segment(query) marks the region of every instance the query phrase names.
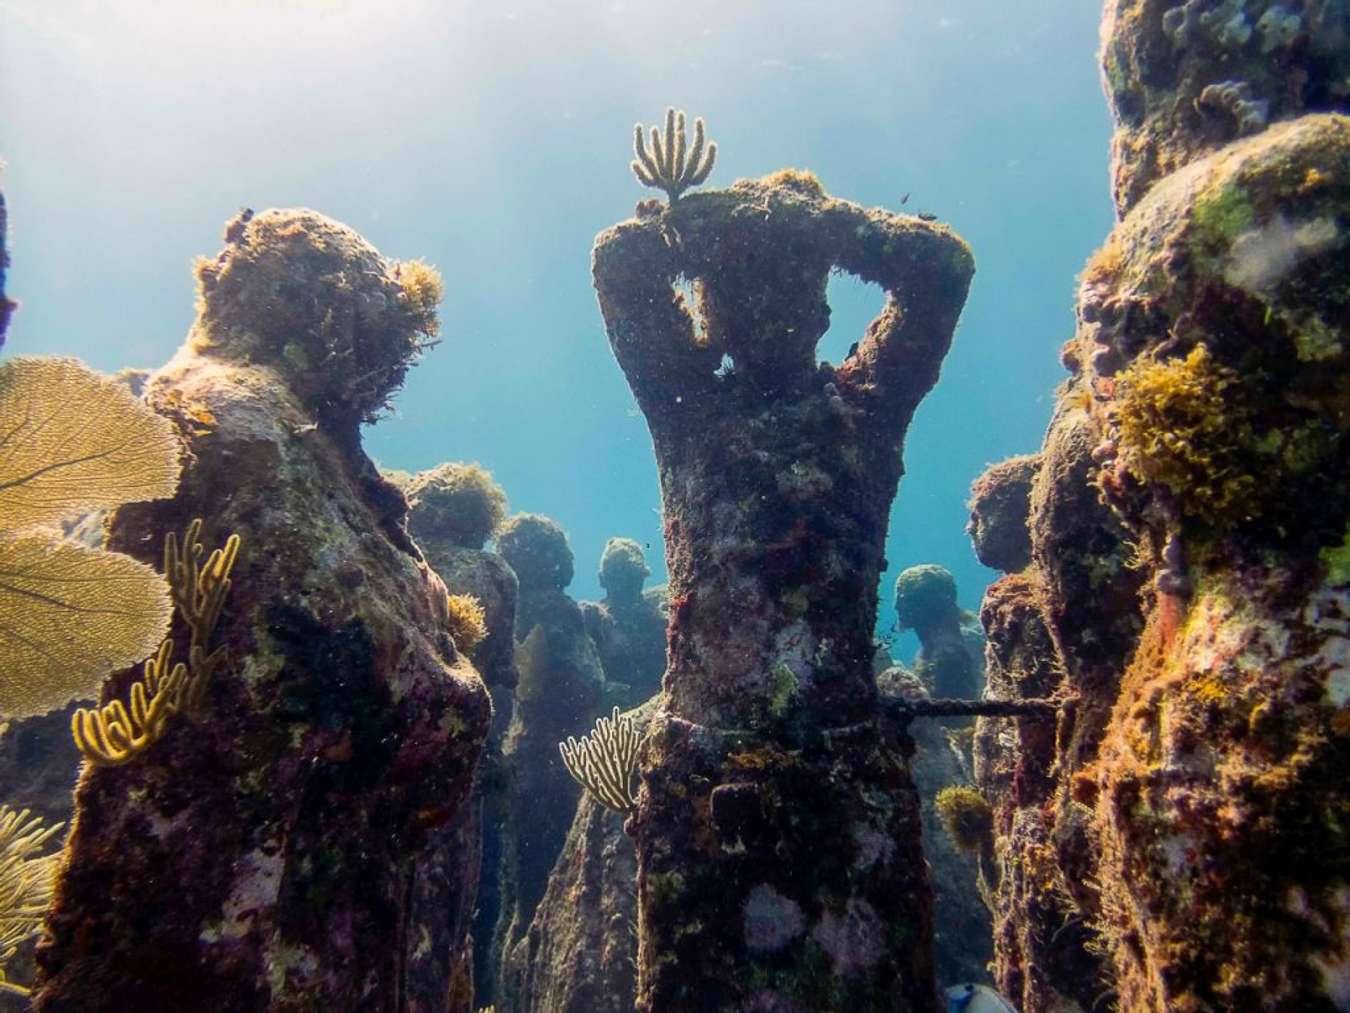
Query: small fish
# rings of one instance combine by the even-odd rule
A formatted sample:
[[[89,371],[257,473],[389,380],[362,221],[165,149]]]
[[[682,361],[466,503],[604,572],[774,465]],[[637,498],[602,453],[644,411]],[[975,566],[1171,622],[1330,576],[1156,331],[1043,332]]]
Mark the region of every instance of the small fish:
[[[902,206],[906,204],[911,196],[911,192],[906,192],[903,196],[900,201],[900,205]]]
[[[981,984],[966,983],[947,988],[944,993],[947,1000],[947,1013],[1017,1013],[1016,1009],[1006,1000],[993,990]]]
[[[927,212],[921,212],[916,216],[921,220],[927,222],[936,221],[938,216],[935,214]]]

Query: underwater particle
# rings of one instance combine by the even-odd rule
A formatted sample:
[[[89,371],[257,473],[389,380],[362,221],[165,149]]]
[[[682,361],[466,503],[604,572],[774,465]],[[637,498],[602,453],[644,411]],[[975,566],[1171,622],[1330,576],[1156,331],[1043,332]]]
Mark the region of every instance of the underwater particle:
[[[470,654],[488,635],[485,610],[478,598],[472,595],[448,593],[447,598],[447,626],[457,649],[466,654]]]
[[[672,205],[684,191],[705,181],[713,168],[717,150],[716,143],[708,143],[705,151],[705,128],[702,118],[696,118],[694,123],[695,135],[693,149],[686,152],[685,113],[668,106],[664,138],[656,126],[651,127],[651,154],[646,148],[642,123],[635,124],[634,150],[636,158],[631,164],[632,171],[643,185],[664,190]]]
[[[167,629],[172,606],[164,581],[149,567],[129,557],[61,540],[53,527],[74,514],[172,495],[178,484],[179,448],[172,424],[135,399],[123,385],[99,375],[74,359],[19,357],[0,364],[0,417],[14,421],[0,437],[0,602],[0,714],[23,718],[56,709],[75,699],[93,697],[107,672],[138,662],[154,651]]]
[[[901,629],[920,629],[929,627],[953,617],[960,617],[957,602],[957,589],[954,577],[947,568],[934,564],[922,564],[905,569],[897,578],[894,586],[895,608]]]
[[[505,521],[496,535],[496,544],[499,553],[514,570],[522,586],[555,588],[561,590],[572,582],[574,558],[563,529],[555,520],[539,514],[519,513]]]
[[[16,812],[5,805],[0,805],[0,994],[30,995],[26,988],[5,979],[4,966],[15,954],[17,946],[39,932],[52,896],[59,853],[41,857],[31,857],[65,825],[60,823],[43,828],[41,818],[31,816],[28,809]]]
[[[629,814],[637,808],[637,801],[631,789],[631,781],[637,758],[639,739],[636,723],[631,715],[621,715],[616,705],[609,716],[597,719],[592,735],[577,738],[570,736],[558,746],[564,765],[571,776],[600,804],[620,814]]]
[[[403,486],[410,510],[409,525],[414,538],[420,540],[444,539],[463,548],[481,549],[506,516],[507,502],[505,492],[488,470],[478,463],[449,462],[413,475]]]
[[[987,799],[977,790],[968,786],[952,785],[941,790],[936,796],[935,807],[945,829],[955,844],[962,850],[968,852],[979,852],[992,840],[993,826],[993,810]]]

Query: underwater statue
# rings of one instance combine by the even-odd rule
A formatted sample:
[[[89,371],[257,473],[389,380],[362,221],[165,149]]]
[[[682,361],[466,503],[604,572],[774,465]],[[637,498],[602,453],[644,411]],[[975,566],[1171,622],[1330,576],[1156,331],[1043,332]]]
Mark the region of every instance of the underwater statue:
[[[611,346],[650,429],[660,476],[670,588],[669,664],[659,705],[643,742],[637,812],[630,818],[640,869],[638,1009],[930,1010],[934,1001],[930,894],[921,851],[918,800],[900,753],[882,734],[872,666],[877,594],[889,510],[902,470],[901,447],[912,413],[937,378],[974,269],[970,250],[947,227],[831,198],[811,174],[791,171],[640,205],[638,215],[597,236],[592,271]],[[836,268],[881,286],[886,303],[853,352],[837,365],[818,362],[816,346],[829,323],[826,283]],[[683,132],[661,153],[684,155]]]
[[[607,688],[614,703],[622,707],[638,706],[660,691],[666,660],[667,601],[665,586],[643,590],[643,583],[650,572],[641,544],[629,538],[610,538],[604,547],[599,568],[598,580],[607,593],[601,602],[581,602],[588,632],[595,644],[604,669]],[[613,697],[622,686],[628,687],[618,700]]]
[[[513,953],[529,927],[575,814],[580,788],[562,765],[557,742],[586,731],[601,712],[604,682],[600,660],[586,631],[580,607],[565,592],[573,577],[574,558],[562,527],[539,514],[518,514],[508,519],[495,534],[498,550],[519,579],[519,601],[516,616],[516,655],[519,674],[512,717],[503,748],[507,780],[505,820],[502,831],[501,909],[493,945],[502,990],[513,980]],[[513,1008],[509,994],[496,995],[505,1009]]]
[[[420,865],[416,902],[453,920],[451,934],[460,941],[457,974],[451,993],[457,1003],[471,980],[475,1009],[491,1000],[496,969],[491,957],[492,939],[500,909],[501,840],[504,800],[501,747],[512,709],[512,697],[517,679],[514,654],[514,628],[518,590],[517,577],[503,558],[484,545],[506,517],[506,495],[490,473],[479,464],[451,462],[415,474],[401,484],[409,505],[408,529],[431,566],[451,591],[452,611],[481,609],[481,639],[467,646],[455,640],[470,656],[493,697],[493,724],[474,785],[474,794],[453,825],[440,832],[445,839],[436,853],[443,861]]]
[[[894,587],[894,602],[899,630],[914,630],[922,645],[915,661],[915,671],[931,695],[941,698],[975,699],[979,697],[983,689],[982,657],[983,639],[973,615],[959,607],[955,579],[946,568],[931,563],[905,569],[897,578]]]
[[[996,984],[1026,1013],[1105,1004],[1150,1013],[1231,1010],[1310,1011],[1350,1008],[1350,797],[1344,789],[1350,762],[1350,623],[1350,422],[1344,394],[1350,375],[1350,89],[1350,14],[1343,3],[1108,0],[1103,28],[1103,74],[1115,121],[1111,168],[1119,222],[1080,277],[1076,334],[1061,354],[1068,371],[1026,500],[1031,564],[991,585],[982,612],[990,645],[989,694],[1007,697],[1056,695],[1063,701],[1057,729],[1008,739],[982,721],[976,744],[978,781],[991,802],[1003,881],[996,892]]]
[[[404,499],[377,471],[361,449],[359,426],[381,412],[434,331],[441,281],[425,264],[387,260],[352,230],[310,210],[243,212],[228,224],[221,254],[197,262],[198,314],[182,349],[149,379],[145,401],[173,424],[186,451],[179,490],[170,500],[118,508],[108,520],[108,547],[149,561],[159,558],[162,537],[202,517],[201,541],[216,547],[233,531],[243,542],[208,647],[216,661],[193,712],[175,715],[158,738],[122,765],[86,764],[76,792],[76,817],[38,957],[37,1010],[409,1009],[417,997],[449,994],[454,948],[443,917],[417,916],[407,903],[417,864],[466,801],[490,720],[490,698],[472,665],[451,639],[446,589],[406,534]],[[115,674],[104,686],[104,699],[124,699],[139,672]],[[430,956],[413,962],[404,941],[421,939]],[[170,646],[179,658],[190,653],[185,629]]]

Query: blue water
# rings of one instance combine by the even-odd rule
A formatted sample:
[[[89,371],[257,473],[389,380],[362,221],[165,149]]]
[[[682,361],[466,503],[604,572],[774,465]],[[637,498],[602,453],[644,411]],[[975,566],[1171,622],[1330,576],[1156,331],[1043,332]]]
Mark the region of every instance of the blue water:
[[[670,102],[705,118],[720,155],[709,186],[791,165],[815,170],[831,193],[861,202],[939,214],[974,246],[979,272],[939,386],[921,407],[907,440],[905,476],[892,520],[881,625],[890,625],[889,585],[901,567],[937,561],[955,572],[964,604],[974,609],[991,574],[975,561],[963,531],[968,485],[987,463],[1038,447],[1061,372],[1056,349],[1071,334],[1074,275],[1111,225],[1106,168],[1108,121],[1093,57],[1100,10],[1091,0],[943,0],[639,3],[262,0],[97,3],[62,0],[0,0],[0,119],[13,243],[12,293],[24,301],[5,352],[76,354],[100,369],[159,365],[181,341],[193,316],[191,258],[219,250],[222,224],[239,207],[307,205],[352,225],[389,256],[426,258],[444,272],[443,341],[412,374],[392,416],[367,431],[367,449],[384,465],[415,470],[454,458],[482,460],[507,488],[512,509],[550,513],[567,528],[578,559],[574,595],[599,596],[594,570],[605,538],[620,533],[648,542],[658,571],[661,534],[657,485],[647,432],[609,351],[589,281],[589,250],[595,232],[629,215],[644,192],[628,171],[633,122],[655,122]],[[837,360],[881,302],[878,291],[836,280],[834,317],[821,354]]]

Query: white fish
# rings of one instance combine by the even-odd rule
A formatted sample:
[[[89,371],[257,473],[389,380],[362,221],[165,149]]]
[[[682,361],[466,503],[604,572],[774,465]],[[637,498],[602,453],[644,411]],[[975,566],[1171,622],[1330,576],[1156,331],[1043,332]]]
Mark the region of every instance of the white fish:
[[[1017,1013],[1015,1007],[993,990],[983,985],[967,983],[948,987],[944,993],[947,999],[947,1013]]]

